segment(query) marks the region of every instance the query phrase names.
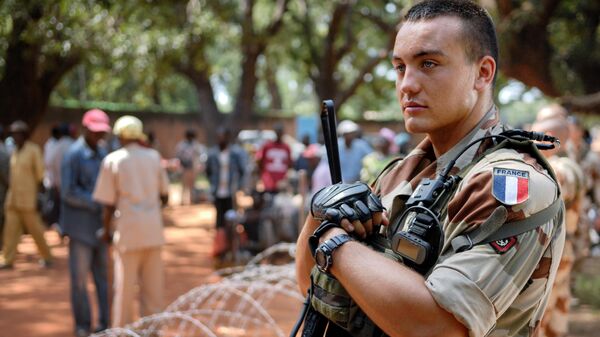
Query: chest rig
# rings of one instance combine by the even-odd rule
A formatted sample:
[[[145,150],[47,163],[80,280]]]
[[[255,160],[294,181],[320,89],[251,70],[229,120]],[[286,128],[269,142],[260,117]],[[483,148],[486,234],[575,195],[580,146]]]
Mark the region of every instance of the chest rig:
[[[433,179],[424,178],[407,200],[395,219],[385,229],[367,238],[365,244],[416,271],[422,275],[427,275],[438,260],[445,240],[444,235],[443,220],[446,216],[448,204],[456,192],[460,182],[479,161],[494,152],[503,149],[512,149],[518,152],[531,154],[549,174],[553,180],[557,181],[551,167],[538,150],[550,149],[559,143],[557,139],[543,134],[518,130],[507,130],[498,135],[493,135],[480,138],[470,143]],[[313,268],[311,274],[312,286],[311,307],[337,325],[325,336],[386,336],[360,309],[337,280],[332,276]],[[519,235],[542,225],[556,216],[562,216],[563,203],[559,198],[549,206],[524,220],[505,224],[507,213],[505,206],[499,206],[483,224],[475,230],[452,239],[451,248],[456,252],[468,250],[475,246]],[[496,142],[455,175],[449,175],[457,160],[467,149],[487,139],[491,139]],[[385,175],[393,167],[393,163],[381,173]],[[302,336],[315,336],[305,329]]]
[[[459,183],[477,163],[488,155],[501,149],[511,149],[532,155],[541,166],[548,171],[553,180],[557,181],[552,169],[537,148],[549,149],[554,147],[554,142],[559,143],[557,139],[542,134],[518,130],[509,130],[495,136],[488,136],[475,140],[468,145],[433,179],[423,179],[407,201],[401,215],[389,226],[386,235],[389,247],[393,252],[401,257],[405,265],[424,275],[428,274],[440,255],[444,242],[444,232],[442,226],[442,222],[446,215],[448,203],[456,192]],[[556,201],[542,211],[529,217],[524,221],[512,223],[505,223],[507,216],[507,210],[502,205],[495,209],[487,220],[475,230],[452,239],[451,246],[455,252],[471,249],[474,245],[483,244],[515,236],[533,229],[547,222],[557,213],[561,206],[560,197]],[[486,139],[497,139],[501,141],[485,151],[455,175],[449,174],[457,159],[472,146]],[[533,143],[531,139],[552,143]]]

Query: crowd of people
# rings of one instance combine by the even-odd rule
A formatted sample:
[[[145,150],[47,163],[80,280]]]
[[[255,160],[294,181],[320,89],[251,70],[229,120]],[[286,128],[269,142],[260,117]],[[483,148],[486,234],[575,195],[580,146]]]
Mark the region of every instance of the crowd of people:
[[[52,128],[50,137],[42,147],[30,140],[31,130],[24,121],[14,121],[0,139],[0,200],[3,204],[1,216],[2,224],[0,269],[13,269],[22,235],[28,234],[33,238],[40,255],[41,268],[52,268],[53,255],[44,235],[46,230],[55,230],[61,239],[61,244],[68,245],[71,298],[75,336],[85,336],[112,326],[122,326],[135,320],[133,301],[137,291],[140,298],[140,315],[148,315],[163,310],[164,276],[160,250],[164,242],[161,208],[168,203],[169,177],[181,183],[181,205],[196,203],[201,189],[198,183],[204,180],[209,184],[208,199],[216,210],[213,254],[217,265],[241,263],[254,254],[280,241],[296,241],[311,194],[331,182],[325,150],[319,143],[312,143],[306,135],[300,143],[285,133],[283,124],[279,123],[273,126],[272,136],[244,142],[228,127],[219,127],[213,145],[209,147],[199,142],[195,130],[187,130],[175,149],[175,157],[165,159],[151,146],[150,133],[145,134],[140,120],[132,116],[122,116],[111,125],[108,115],[99,109],[93,109],[83,114],[80,125],[61,123]],[[348,182],[357,179],[372,180],[376,174],[373,165],[381,166],[398,154],[400,148],[408,143],[408,137],[398,137],[387,128],[366,141],[359,126],[348,120],[340,123],[340,155],[343,163],[365,159],[364,165],[352,165],[352,172],[343,178]],[[98,321],[92,322],[87,282],[90,273],[95,287]],[[109,245],[113,245],[113,284],[108,284]],[[109,300],[109,286],[114,290]]]
[[[2,168],[1,197],[4,202],[1,269],[13,269],[20,239],[25,232],[32,236],[41,256],[40,265],[47,269],[53,265],[53,256],[44,236],[45,227],[54,227],[61,237],[68,238],[71,302],[74,321],[74,334],[78,337],[101,331],[111,326],[121,326],[134,321],[134,297],[138,286],[140,294],[140,314],[145,316],[163,310],[164,279],[161,256],[161,248],[164,242],[161,208],[167,201],[168,179],[158,152],[150,148],[140,120],[132,116],[121,116],[111,127],[108,115],[101,110],[93,109],[84,114],[81,123],[81,136],[75,140],[73,130],[64,124],[52,130],[52,136],[45,145],[43,153],[38,145],[28,140],[30,133],[28,125],[22,121],[15,121],[8,127],[9,135],[0,147],[0,164]],[[90,273],[93,277],[97,301],[98,322],[93,323],[88,295],[87,280]],[[113,244],[113,285],[108,284],[108,247]],[[109,313],[109,285],[113,290],[111,317]],[[116,141],[109,142],[106,135],[112,132]],[[110,152],[109,144],[119,144]]]
[[[322,145],[303,135],[300,143],[285,133],[284,124],[273,125],[273,137],[245,143],[230,127],[219,126],[212,144],[202,145],[195,129],[187,130],[175,150],[175,158],[165,159],[151,145],[157,141],[136,116],[122,116],[113,123],[105,112],[95,108],[83,114],[79,129],[67,124],[57,125],[43,148],[29,140],[31,129],[23,120],[9,124],[7,138],[0,129],[0,245],[2,251],[1,270],[13,269],[22,235],[30,235],[38,248],[41,268],[53,268],[53,255],[43,233],[51,226],[68,242],[71,303],[75,337],[134,322],[134,318],[163,311],[164,269],[161,253],[165,242],[161,210],[169,201],[169,176],[180,179],[182,206],[198,201],[198,182],[204,180],[209,186],[205,197],[215,208],[213,255],[217,265],[239,262],[279,241],[297,242],[296,276],[300,290],[312,298],[307,303],[303,336],[326,335],[539,336],[567,336],[574,275],[590,254],[600,254],[600,130],[588,130],[561,105],[549,105],[538,112],[535,121],[522,129],[546,133],[546,137],[504,126],[494,97],[500,49],[491,15],[475,2],[460,0],[424,0],[407,10],[399,26],[392,53],[392,65],[396,72],[395,89],[407,132],[425,137],[415,145],[409,135],[383,128],[375,135],[365,134],[353,120],[340,121],[338,145],[343,185],[333,185],[327,155]],[[92,322],[87,278],[93,276],[98,316],[97,322]],[[108,276],[110,245],[114,267],[111,285]],[[139,314],[133,312],[139,292]]]
[[[82,336],[114,326],[122,326],[135,320],[132,303],[139,285],[140,315],[148,315],[163,310],[164,272],[160,249],[165,242],[160,211],[168,202],[169,177],[181,180],[181,205],[196,203],[200,180],[209,183],[208,199],[216,210],[213,256],[217,265],[241,263],[254,254],[280,241],[294,242],[298,238],[313,194],[332,183],[325,147],[306,136],[300,142],[285,133],[283,124],[273,125],[273,137],[244,142],[237,138],[231,129],[221,126],[211,147],[198,142],[195,129],[187,130],[175,150],[175,165],[167,163],[158,152],[150,147],[141,120],[131,116],[120,117],[112,127],[108,116],[102,110],[94,109],[83,114],[80,136],[76,137],[77,129],[65,123],[52,129],[52,135],[43,148],[28,140],[30,129],[23,121],[16,121],[8,127],[6,141],[0,142],[0,200],[6,206],[2,208],[2,269],[13,269],[18,244],[23,233],[31,235],[39,250],[41,267],[52,267],[52,253],[44,237],[46,228],[52,228],[68,241],[71,296],[75,336]],[[549,334],[565,331],[572,275],[598,241],[600,186],[600,134],[590,135],[576,119],[558,105],[542,108],[530,129],[554,135],[562,139],[562,146],[546,154],[561,184],[561,194],[567,206],[567,242],[543,325]],[[366,134],[354,121],[344,120],[338,124],[338,145],[344,183],[361,181],[370,184],[397,158],[401,158],[409,152],[412,145],[410,136],[384,128],[375,134]],[[98,323],[92,324],[86,279],[92,273],[97,299]],[[113,244],[114,285],[108,283],[108,247]],[[112,309],[109,310],[109,286],[113,287]]]
[[[230,129],[222,127],[217,130],[216,146],[209,148],[197,141],[192,130],[186,131],[185,138],[176,146],[182,184],[182,204],[190,204],[191,197],[199,187],[194,184],[205,177],[210,187],[210,197],[216,210],[216,233],[213,252],[217,262],[235,263],[277,242],[284,241],[293,242],[297,237],[311,196],[322,187],[332,184],[325,147],[317,142],[312,143],[307,135],[302,137],[300,141],[285,133],[283,123],[273,125],[272,136],[245,141],[235,138]],[[387,127],[375,134],[364,134],[359,125],[349,119],[339,123],[339,153],[342,164],[342,177],[345,182],[362,181],[366,183],[372,182],[380,170],[402,151],[406,151],[411,138],[405,133],[397,134]],[[237,200],[240,195],[250,197],[251,202],[245,203]]]

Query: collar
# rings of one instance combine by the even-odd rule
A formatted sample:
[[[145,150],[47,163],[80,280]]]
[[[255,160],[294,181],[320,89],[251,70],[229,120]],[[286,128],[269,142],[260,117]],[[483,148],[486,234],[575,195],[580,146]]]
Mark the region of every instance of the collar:
[[[97,147],[97,151],[92,150],[90,146],[88,145],[83,136],[81,136],[77,141],[82,150],[82,152],[85,158],[88,159],[98,156],[99,156],[104,152],[103,148],[99,146]]]
[[[438,173],[446,167],[450,161],[456,157],[468,144],[477,139],[488,135],[501,133],[502,129],[499,124],[499,117],[497,108],[494,104],[473,129],[448,151],[440,156],[437,160],[437,167],[436,172]],[[480,154],[480,147],[484,144],[480,144],[480,146],[475,145],[470,148],[456,160],[455,166],[460,170],[470,163],[479,152]]]
[[[133,142],[131,142],[123,147],[123,148],[132,149],[138,149],[143,147],[136,141]]]
[[[436,159],[433,150],[433,146],[429,137],[427,137],[417,145],[413,151],[407,156],[416,155],[427,158],[436,162],[436,173],[440,173],[449,163],[461,151],[471,142],[478,138],[493,134],[497,134],[502,132],[502,127],[499,122],[499,113],[497,108],[494,104],[486,113],[474,128],[447,152]],[[481,152],[480,148],[485,145],[481,144],[480,146],[473,146],[457,159],[454,170],[460,170],[471,162],[476,155]]]

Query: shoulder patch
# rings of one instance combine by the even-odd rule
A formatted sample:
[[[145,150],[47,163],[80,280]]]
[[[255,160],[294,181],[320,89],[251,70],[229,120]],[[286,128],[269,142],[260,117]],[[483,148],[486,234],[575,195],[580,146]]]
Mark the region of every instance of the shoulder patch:
[[[517,205],[529,199],[529,172],[520,170],[506,168],[494,167],[493,170],[493,181],[492,194],[497,200],[506,205]]]
[[[509,250],[511,248],[517,243],[517,238],[515,237],[511,237],[509,238],[490,242],[490,244],[495,251],[499,254],[503,254]]]

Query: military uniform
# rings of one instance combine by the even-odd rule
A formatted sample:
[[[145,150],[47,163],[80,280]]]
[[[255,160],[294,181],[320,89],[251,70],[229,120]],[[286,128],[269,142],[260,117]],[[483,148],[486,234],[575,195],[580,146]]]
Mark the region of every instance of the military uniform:
[[[600,188],[596,187],[597,183],[600,179],[600,156],[589,148],[584,142],[579,150],[571,146],[571,143],[567,143],[567,150],[568,156],[572,161],[581,165],[580,168],[583,173],[583,187],[580,189],[583,196],[580,201],[581,205],[580,209],[579,222],[576,230],[571,236],[570,240],[573,244],[574,256],[574,270],[578,270],[578,267],[589,254],[590,250],[590,229],[594,227],[593,223],[594,219],[590,218],[590,210],[594,209],[600,195]]]
[[[565,203],[566,225],[566,240],[565,245],[546,311],[543,317],[538,337],[553,336],[566,336],[568,329],[568,317],[571,293],[570,288],[571,273],[576,256],[575,245],[577,239],[575,235],[578,229],[581,211],[584,188],[584,180],[583,173],[578,164],[568,158],[555,156],[548,160],[555,172],[560,184],[562,197]]]
[[[593,146],[585,156],[581,164],[584,174],[586,185],[586,194],[584,197],[582,209],[582,217],[585,221],[584,226],[581,226],[576,236],[578,238],[576,248],[577,257],[576,258],[576,264],[588,256],[590,248],[590,237],[589,233],[590,229],[600,231],[600,214],[598,216],[600,203],[600,151]],[[588,214],[595,214],[595,218],[591,218]]]
[[[508,212],[506,223],[526,219],[548,207],[559,197],[559,189],[551,174],[544,169],[539,160],[528,153],[521,153],[509,148],[501,148],[475,161],[486,150],[493,146],[489,139],[466,151],[456,162],[450,173],[454,174],[471,165],[443,212],[444,243],[439,260],[426,277],[426,284],[436,302],[468,328],[470,336],[531,336],[539,326],[559,264],[565,238],[562,216],[557,216],[535,229],[516,236],[486,244],[477,245],[467,251],[456,253],[450,245],[451,240],[480,226],[498,206],[505,206]],[[504,129],[499,123],[497,112],[495,108],[488,112],[475,129],[449,151],[436,159],[429,138],[422,141],[405,159],[394,164],[383,173],[374,185],[375,191],[380,196],[392,223],[402,212],[404,204],[423,178],[433,178],[471,141],[484,136],[501,133]],[[508,180],[518,181],[518,188],[509,187]]]

